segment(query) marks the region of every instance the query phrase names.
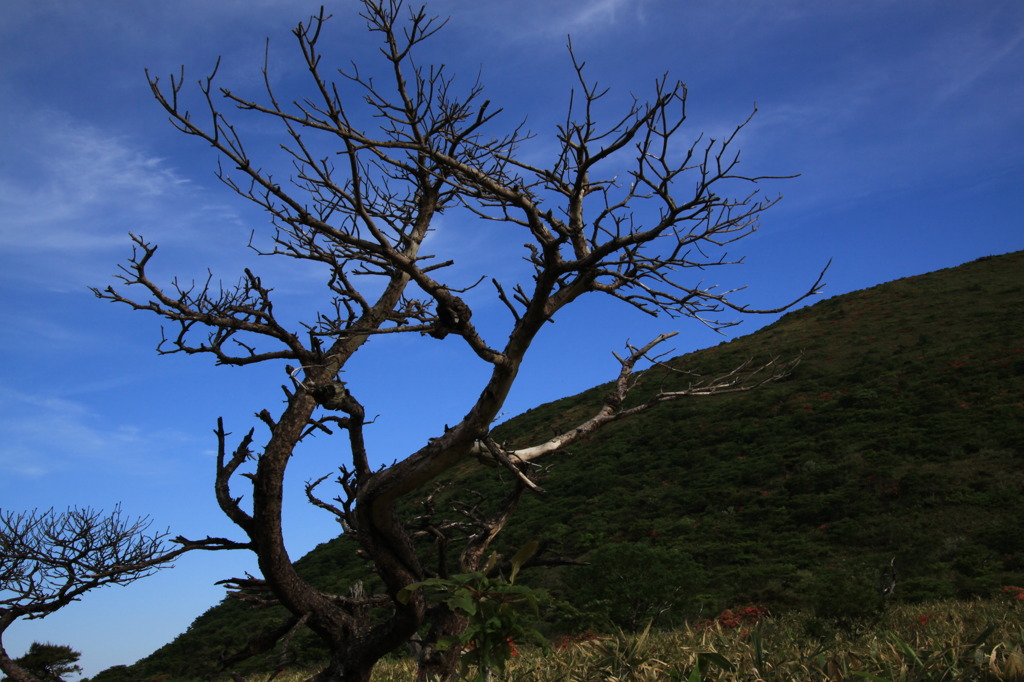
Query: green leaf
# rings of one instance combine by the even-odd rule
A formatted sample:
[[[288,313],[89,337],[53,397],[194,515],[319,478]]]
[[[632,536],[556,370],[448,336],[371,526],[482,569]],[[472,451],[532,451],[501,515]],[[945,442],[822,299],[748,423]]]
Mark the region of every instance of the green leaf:
[[[540,542],[535,539],[522,546],[511,559],[512,568],[509,583],[513,584],[522,566],[526,562],[536,554],[540,546]]]
[[[396,595],[397,601],[402,604],[407,604],[412,592],[419,588],[423,583],[416,583],[402,588]]]
[[[498,562],[499,556],[497,552],[492,552],[488,559],[486,564],[481,573],[485,576],[488,575]]]
[[[451,608],[462,612],[469,616],[474,616],[477,612],[477,604],[473,599],[472,594],[465,590],[458,590],[453,593],[446,601]]]
[[[706,663],[712,663],[729,672],[735,671],[735,666],[726,658],[723,655],[716,652],[700,652],[698,655],[698,667],[702,669],[706,668]]]
[[[982,645],[986,640],[998,627],[994,624],[990,624],[968,647],[968,649],[972,650]]]
[[[890,638],[899,648],[906,655],[919,667],[923,667],[924,664],[915,651],[910,646],[910,645],[895,634],[890,634]]]

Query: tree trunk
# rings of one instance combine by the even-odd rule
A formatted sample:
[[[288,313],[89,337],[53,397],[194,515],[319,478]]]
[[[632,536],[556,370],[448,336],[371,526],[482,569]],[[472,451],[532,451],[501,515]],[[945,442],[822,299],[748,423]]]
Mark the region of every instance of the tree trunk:
[[[446,682],[455,681],[458,677],[462,648],[455,645],[444,650],[437,650],[437,643],[444,638],[462,634],[467,624],[467,618],[440,604],[428,617],[433,621],[418,662],[416,682],[427,682],[432,679]]]
[[[332,656],[331,660],[328,665],[312,678],[310,682],[370,682],[372,670],[375,664],[357,660],[346,660]]]
[[[3,679],[13,682],[40,682],[37,678],[15,662],[10,657],[4,649],[2,643],[0,643],[0,669],[7,676]]]
[[[19,617],[10,611],[12,610],[4,610],[0,615],[0,669],[6,677],[4,679],[14,682],[40,682],[37,678],[26,670],[12,659],[6,650],[3,640],[3,635],[7,628]]]

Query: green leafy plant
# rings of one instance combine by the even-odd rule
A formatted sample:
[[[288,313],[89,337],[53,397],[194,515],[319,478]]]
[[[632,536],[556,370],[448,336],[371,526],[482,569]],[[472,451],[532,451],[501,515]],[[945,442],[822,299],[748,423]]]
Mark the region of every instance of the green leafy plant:
[[[438,647],[445,649],[455,646],[465,651],[461,660],[464,676],[472,667],[477,672],[472,679],[478,682],[490,681],[493,671],[504,673],[508,661],[518,653],[514,643],[528,641],[547,648],[547,639],[533,626],[540,619],[540,607],[552,601],[545,590],[515,584],[515,580],[524,563],[537,552],[540,543],[533,541],[523,546],[511,559],[511,570],[507,580],[499,574],[492,578],[499,559],[497,552],[490,556],[483,570],[465,573],[448,578],[434,578],[407,586],[399,595],[399,600],[407,601],[412,591],[423,590],[431,599],[443,602],[452,610],[466,617],[467,625],[462,633],[442,640]]]

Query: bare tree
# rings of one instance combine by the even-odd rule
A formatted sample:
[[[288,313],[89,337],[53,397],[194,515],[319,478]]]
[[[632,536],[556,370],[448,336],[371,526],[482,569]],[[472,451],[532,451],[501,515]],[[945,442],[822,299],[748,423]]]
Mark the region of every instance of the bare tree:
[[[413,52],[444,25],[421,9],[406,12],[400,0],[362,0],[362,16],[381,41],[386,77],[372,78],[353,66],[332,81],[321,62],[320,43],[327,19],[322,12],[293,30],[309,75],[307,96],[286,103],[278,98],[264,64],[265,93],[253,99],[213,85],[215,73],[199,82],[206,121],[188,111],[183,90],[184,71],[165,84],[150,74],[151,91],[180,131],[212,145],[222,160],[218,176],[233,191],[267,211],[274,229],[260,253],[319,265],[333,303],[297,329],[290,328],[264,279],[247,268],[236,287],[160,285],[148,273],[157,247],[139,237],[117,285],[95,290],[97,296],[156,314],[176,327],[159,345],[160,353],[206,353],[228,366],[287,360],[286,406],[277,415],[261,410],[262,436],[251,430],[232,448],[219,422],[216,494],[220,507],[247,537],[239,545],[255,552],[263,578],[234,581],[237,586],[269,594],[321,637],[332,657],[316,680],[368,680],[374,662],[411,639],[435,613],[417,592],[405,603],[394,598],[402,588],[444,570],[426,565],[412,543],[416,524],[398,517],[396,503],[469,458],[485,459],[512,472],[518,488],[476,525],[458,557],[457,570],[474,570],[525,489],[540,490],[528,464],[613,422],[683,397],[747,390],[788,373],[789,362],[749,365],[628,407],[624,399],[636,381],[635,364],[652,358],[669,333],[641,346],[627,346],[615,386],[594,417],[544,443],[511,452],[491,437],[491,428],[537,335],[565,308],[587,294],[603,294],[652,315],[691,318],[718,330],[734,323],[720,319],[722,313],[777,312],[750,309],[716,288],[687,282],[684,274],[730,263],[724,247],[754,232],[759,215],[778,200],[761,196],[756,184],[768,177],[743,175],[733,145],[743,123],[727,139],[680,144],[687,94],[683,83],[657,80],[649,101],[633,100],[607,125],[596,119],[606,93],[589,80],[570,46],[578,84],[554,136],[556,151],[543,166],[525,160],[522,150],[532,137],[520,125],[495,134],[500,112],[475,83],[461,92],[443,67],[417,65]],[[390,466],[374,468],[365,444],[365,407],[339,374],[372,336],[400,334],[460,344],[490,371],[468,413]],[[345,432],[350,459],[340,467],[339,492],[331,502],[316,496],[318,481],[306,485],[310,502],[334,514],[373,564],[385,587],[383,595],[321,593],[297,575],[285,547],[281,523],[285,470],[298,444],[311,432]],[[531,272],[520,281],[503,281],[478,272],[508,313],[504,332],[492,333],[477,328],[462,285],[451,276],[453,261],[425,252],[424,241],[442,212],[482,222],[525,243],[522,254]],[[272,175],[261,160],[252,157],[227,112],[231,108],[280,124],[292,170],[287,183]],[[249,495],[236,496],[231,487],[235,473],[254,458]],[[432,621],[437,631],[460,627],[442,616]],[[820,278],[798,300],[819,290]]]
[[[207,541],[191,542],[179,538],[173,548],[165,544],[166,532],[149,533],[151,522],[148,518],[131,519],[123,517],[118,506],[110,514],[86,508],[71,508],[63,512],[49,511],[16,512],[0,509],[0,669],[14,682],[38,682],[39,678],[7,654],[2,641],[3,632],[19,618],[36,619],[45,617],[79,599],[85,592],[108,585],[126,585],[155,573],[185,551],[199,548]]]

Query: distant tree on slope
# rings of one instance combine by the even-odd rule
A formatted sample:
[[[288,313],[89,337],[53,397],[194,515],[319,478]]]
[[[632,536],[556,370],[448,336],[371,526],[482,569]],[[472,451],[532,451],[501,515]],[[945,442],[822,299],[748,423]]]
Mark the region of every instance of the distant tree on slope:
[[[214,85],[214,74],[199,83],[205,120],[187,110],[182,74],[166,84],[150,75],[151,90],[179,130],[212,146],[221,157],[219,177],[229,188],[266,211],[274,230],[252,241],[263,254],[297,261],[323,276],[322,291],[330,302],[312,317],[296,323],[263,277],[246,268],[235,287],[155,282],[149,268],[158,247],[137,236],[119,285],[94,290],[99,297],[152,312],[175,327],[158,347],[162,353],[211,354],[219,364],[242,366],[285,361],[286,403],[277,415],[262,409],[260,436],[254,427],[234,446],[219,421],[216,500],[245,537],[222,546],[254,551],[263,577],[228,581],[252,600],[280,603],[327,644],[332,657],[316,680],[368,680],[375,662],[427,628],[419,675],[455,675],[456,648],[438,652],[438,642],[466,626],[463,617],[415,592],[400,601],[403,588],[432,577],[476,570],[525,490],[540,491],[534,462],[612,423],[672,399],[750,389],[789,373],[786,361],[744,365],[721,377],[694,379],[688,387],[627,406],[637,363],[656,359],[668,333],[640,346],[627,345],[616,384],[597,413],[543,443],[510,452],[490,434],[533,342],[564,309],[590,294],[603,294],[649,314],[691,318],[717,329],[733,324],[719,319],[720,312],[756,312],[714,287],[686,281],[682,274],[731,263],[725,247],[753,233],[759,216],[778,199],[761,197],[755,184],[768,178],[740,173],[733,143],[741,127],[725,139],[680,143],[687,93],[682,82],[656,81],[650,101],[631,100],[605,125],[597,117],[610,107],[570,48],[577,84],[545,160],[523,149],[530,137],[518,124],[495,132],[500,112],[475,84],[460,92],[444,67],[415,63],[412,53],[444,25],[420,9],[406,12],[399,0],[362,0],[362,16],[380,40],[385,69],[371,73],[353,66],[334,80],[322,60],[324,12],[293,30],[309,77],[307,94],[289,102],[281,98],[265,65],[265,94],[256,100]],[[365,442],[366,407],[341,374],[368,341],[399,334],[424,343],[456,343],[489,369],[469,410],[390,466],[374,467]],[[326,594],[298,576],[286,551],[282,525],[285,471],[304,437],[338,432],[346,435],[349,460],[339,468],[336,493],[324,500],[317,489],[329,475],[305,485],[309,502],[336,516],[345,533],[354,537],[384,584],[383,593]],[[510,472],[510,492],[487,512],[469,513],[459,522],[400,518],[397,502],[415,491],[424,497],[439,476],[473,457]],[[426,240],[472,220],[494,234],[493,250],[501,243],[523,244],[521,278],[502,279],[451,256],[427,252],[459,241]],[[289,168],[285,173],[271,173],[272,160],[253,157],[221,103],[280,125]],[[501,324],[479,324],[466,293],[487,280],[507,319]],[[417,538],[434,538],[440,560],[428,564],[413,542]],[[231,484],[242,470],[252,483],[249,495],[236,495]],[[429,383],[416,400],[431,400]],[[818,291],[820,277],[802,297]]]
[[[81,654],[69,646],[35,642],[30,647],[28,652],[14,661],[18,665],[29,672],[43,682],[63,682],[63,676],[83,672],[77,664]]]

